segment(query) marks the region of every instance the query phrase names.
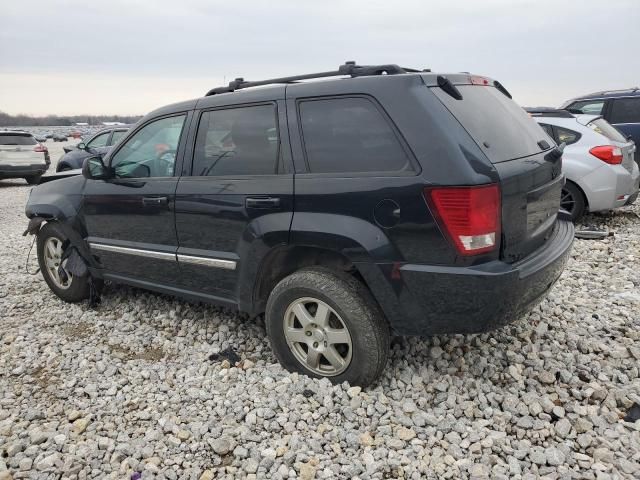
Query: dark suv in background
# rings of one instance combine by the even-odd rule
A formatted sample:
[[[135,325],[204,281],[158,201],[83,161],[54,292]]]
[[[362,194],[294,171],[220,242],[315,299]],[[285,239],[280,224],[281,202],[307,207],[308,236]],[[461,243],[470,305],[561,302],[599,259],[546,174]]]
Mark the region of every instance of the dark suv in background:
[[[574,98],[564,103],[561,108],[566,109],[573,113],[579,113],[601,115],[627,138],[632,139],[638,146],[635,155],[636,161],[640,167],[640,87],[630,89],[603,91]]]
[[[335,71],[255,82],[238,79],[197,99],[167,106],[146,115],[106,157],[91,157],[85,162],[82,175],[44,183],[33,190],[26,207],[31,231],[38,234],[38,257],[45,281],[66,302],[86,298],[93,283],[107,280],[234,308],[254,316],[265,313],[267,331],[275,354],[286,369],[366,386],[380,375],[388,357],[390,334],[419,335],[486,331],[516,319],[540,300],[561,274],[572,246],[573,224],[559,209],[562,184],[561,153],[497,80],[466,74],[439,74],[390,65],[361,67],[349,62]],[[67,255],[70,249],[83,259],[89,271],[69,266]],[[307,82],[301,80],[324,77],[328,80]]]
[[[110,149],[114,145],[122,138],[123,138],[130,127],[128,126],[118,126],[101,129],[85,141],[81,142],[74,146],[64,147],[65,154],[60,158],[56,167],[57,172],[72,170],[81,168],[84,160],[90,156],[98,154],[105,155]]]

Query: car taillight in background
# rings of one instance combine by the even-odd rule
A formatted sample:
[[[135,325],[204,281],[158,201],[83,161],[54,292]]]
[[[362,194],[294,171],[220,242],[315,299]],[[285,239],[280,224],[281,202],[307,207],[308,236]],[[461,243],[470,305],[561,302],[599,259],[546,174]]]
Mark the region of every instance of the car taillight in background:
[[[621,164],[623,160],[622,152],[620,148],[608,145],[609,146],[597,146],[590,149],[589,152],[596,157],[605,162],[609,164]]]
[[[50,156],[47,147],[41,144],[37,144],[34,148],[34,152],[43,153],[44,153],[45,161],[48,164],[50,164]]]
[[[500,236],[500,222],[501,204],[499,187],[495,184],[464,187],[428,187],[424,189],[424,196],[438,223],[450,238],[459,254],[466,256],[489,252],[497,248]]]

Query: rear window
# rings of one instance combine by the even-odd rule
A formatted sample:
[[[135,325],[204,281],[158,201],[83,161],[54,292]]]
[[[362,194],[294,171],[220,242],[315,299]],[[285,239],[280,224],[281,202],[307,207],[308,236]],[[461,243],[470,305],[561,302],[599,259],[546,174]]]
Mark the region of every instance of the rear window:
[[[0,145],[35,145],[38,143],[32,135],[28,134],[16,134],[14,133],[10,134],[0,133]]]
[[[310,173],[342,173],[393,172],[410,170],[411,166],[408,155],[403,148],[390,124],[382,113],[371,100],[363,97],[343,97],[304,101],[299,104],[299,109],[303,136]]]
[[[605,120],[601,118],[591,121],[587,126],[589,127],[598,133],[605,136],[612,141],[626,143],[627,141],[623,135],[609,123]]]
[[[456,85],[463,97],[463,100],[457,100],[446,93],[439,87],[431,88],[440,100],[458,120],[484,152],[492,163],[496,163],[528,156],[538,153],[542,150],[538,142],[546,139],[546,134],[538,124],[518,105],[494,87],[489,87],[469,85]]]

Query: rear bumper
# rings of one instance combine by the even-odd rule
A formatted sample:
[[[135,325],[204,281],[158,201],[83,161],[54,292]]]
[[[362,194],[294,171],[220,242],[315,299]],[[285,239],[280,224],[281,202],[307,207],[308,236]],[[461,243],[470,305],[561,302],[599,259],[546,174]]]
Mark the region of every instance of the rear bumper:
[[[574,232],[574,225],[568,220],[558,220],[551,238],[539,249],[524,259],[514,264],[495,261],[472,267],[454,267],[408,264],[400,266],[377,265],[384,273],[388,285],[384,286],[379,282],[371,284],[367,274],[363,275],[384,309],[394,331],[402,335],[420,335],[444,333],[476,333],[491,330],[512,322],[531,309],[546,293],[560,276],[570,255]]]
[[[634,163],[631,173],[620,165],[605,165],[595,170],[591,173],[580,180],[580,185],[586,194],[589,206],[589,211],[593,212],[612,209],[623,206],[627,203],[632,196],[638,192],[640,183],[640,173],[637,165]]]
[[[26,164],[12,165],[0,164],[0,178],[20,178],[28,176],[39,175],[45,173],[49,167],[49,165],[45,163],[37,163],[33,164]]]

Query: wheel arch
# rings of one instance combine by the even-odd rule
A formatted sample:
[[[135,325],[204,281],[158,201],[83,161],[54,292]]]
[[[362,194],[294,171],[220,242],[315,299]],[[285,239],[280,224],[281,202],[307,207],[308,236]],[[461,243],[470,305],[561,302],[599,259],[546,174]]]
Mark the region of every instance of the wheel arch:
[[[240,298],[248,298],[252,300],[245,305],[241,305],[241,310],[247,310],[254,314],[263,313],[270,293],[281,280],[292,273],[305,267],[320,266],[354,275],[366,285],[353,262],[345,255],[337,251],[312,245],[281,245],[270,250],[259,262],[256,274],[250,286],[246,284],[245,291],[250,296],[242,295],[242,288]]]

